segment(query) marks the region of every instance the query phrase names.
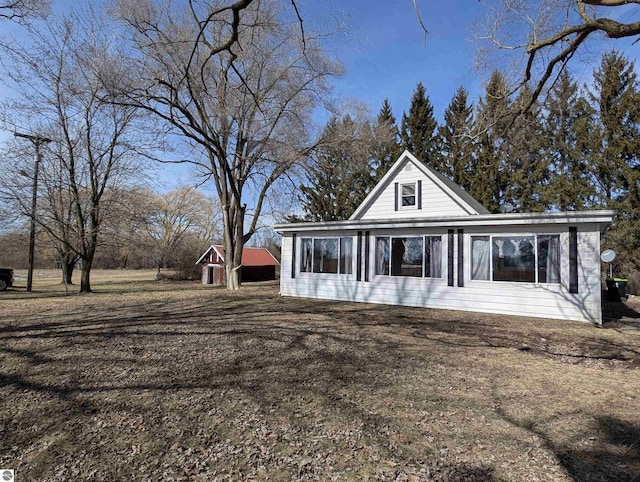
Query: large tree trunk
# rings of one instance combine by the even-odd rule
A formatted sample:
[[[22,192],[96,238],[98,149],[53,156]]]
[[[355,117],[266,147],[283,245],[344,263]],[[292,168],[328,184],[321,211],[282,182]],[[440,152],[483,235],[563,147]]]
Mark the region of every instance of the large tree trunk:
[[[82,268],[81,273],[81,282],[80,293],[91,293],[90,277],[91,263],[86,262],[83,260]]]
[[[240,273],[241,267],[243,243],[244,209],[240,208],[231,209],[226,206],[223,210],[224,234],[225,264],[226,285],[228,290],[239,290],[241,283]]]
[[[62,275],[62,279],[61,283],[67,285],[72,285],[72,277],[76,262],[75,257],[63,257],[61,261]]]
[[[81,284],[80,293],[91,293],[90,274],[92,266],[93,259],[97,242],[97,236],[94,234],[91,239],[92,239],[92,243],[88,251],[87,256],[82,257]]]

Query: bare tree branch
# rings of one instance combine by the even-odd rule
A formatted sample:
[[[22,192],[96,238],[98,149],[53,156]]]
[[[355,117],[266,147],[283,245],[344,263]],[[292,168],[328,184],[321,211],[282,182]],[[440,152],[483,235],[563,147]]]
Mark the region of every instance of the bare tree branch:
[[[49,0],[5,0],[0,2],[0,18],[17,21],[24,20],[30,18],[42,18],[49,12],[50,4]]]
[[[110,90],[119,104],[137,106],[164,121],[180,136],[199,149],[201,158],[209,162],[207,170],[214,183],[223,213],[225,250],[231,255],[225,257],[228,288],[238,288],[237,268],[241,262],[242,246],[255,232],[269,189],[289,169],[304,157],[310,144],[312,122],[309,116],[327,89],[326,78],[339,72],[340,68],[324,55],[315,39],[307,38],[297,6],[293,1],[295,16],[285,14],[281,1],[238,2],[225,7],[216,2],[206,10],[203,3],[191,2],[189,11],[183,14],[168,10],[153,11],[153,0],[118,0],[118,13],[130,28],[131,74],[128,79],[115,79]]]
[[[617,13],[616,7],[629,6],[634,9],[640,4],[640,0],[501,0],[498,6],[487,16],[487,24],[484,29],[486,33],[475,36],[480,49],[483,44],[489,43],[494,48],[485,50],[491,54],[507,51],[523,51],[525,58],[520,68],[521,76],[511,93],[518,91],[524,86],[532,83],[532,97],[521,109],[527,111],[546,89],[550,81],[555,78],[570,61],[576,53],[583,50],[585,43],[599,34],[611,39],[640,37],[640,21],[622,21]]]

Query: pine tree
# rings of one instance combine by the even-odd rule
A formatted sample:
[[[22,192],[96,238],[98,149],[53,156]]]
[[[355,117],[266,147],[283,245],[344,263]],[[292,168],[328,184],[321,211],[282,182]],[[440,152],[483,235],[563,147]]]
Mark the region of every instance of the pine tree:
[[[504,200],[504,193],[507,187],[505,177],[509,174],[505,166],[506,144],[506,132],[512,121],[511,103],[508,97],[508,87],[503,75],[499,71],[494,71],[485,90],[485,95],[480,101],[476,110],[475,125],[476,139],[468,192],[490,211],[495,213],[499,212]]]
[[[539,105],[536,101],[523,113],[523,107],[529,104],[532,94],[531,90],[525,86],[520,92],[514,103],[513,110],[522,112],[513,118],[513,123],[506,134],[506,142],[502,151],[502,158],[504,162],[504,176],[505,190],[502,201],[508,203],[520,212],[529,212],[544,211],[548,206],[548,195],[550,172],[550,166],[549,157],[545,149],[544,130],[541,118],[541,110]]]
[[[600,123],[600,131],[596,133],[598,144],[598,153],[596,164],[599,204],[604,207],[616,207],[616,201],[623,201],[629,189],[634,187],[637,175],[640,151],[640,136],[639,132],[640,114],[640,95],[635,65],[615,50],[603,56],[599,70],[594,72],[594,91],[591,98],[597,110]]]
[[[559,77],[549,94],[546,105],[547,110],[544,122],[543,138],[550,164],[550,182],[546,197],[547,206],[563,211],[584,209],[590,207],[594,192],[589,163],[589,159],[592,155],[590,136],[594,129],[594,117],[595,113],[584,97],[579,92],[578,87],[566,70]]]
[[[433,114],[433,107],[427,95],[424,86],[419,82],[412,96],[408,115],[403,113],[400,135],[402,148],[408,150],[420,160],[427,164],[431,164],[436,150],[436,135],[437,123]]]
[[[443,174],[466,189],[470,188],[470,182],[473,148],[473,106],[468,103],[468,92],[461,86],[456,91],[444,114],[444,124],[438,128],[438,151],[437,162],[434,167]]]
[[[372,168],[370,163],[371,155],[372,135],[371,126],[367,122],[358,123],[348,115],[340,119],[331,119],[323,131],[324,144],[319,150],[314,164],[308,169],[308,184],[301,187],[302,195],[301,199],[306,221],[330,221],[347,219],[360,204],[374,185]]]
[[[389,169],[401,154],[401,147],[398,140],[399,135],[395,117],[393,115],[388,99],[385,99],[378,115],[373,134],[372,154],[373,166],[375,170],[374,180],[377,182],[386,174]]]
[[[620,254],[616,261],[625,271],[640,268],[640,232],[638,228],[640,220],[640,88],[634,63],[629,61],[615,50],[603,56],[600,67],[594,74],[594,88],[591,98],[597,110],[600,129],[594,132],[597,148],[595,156],[595,176],[597,187],[597,202],[599,206],[617,210],[616,220],[608,235],[607,245],[614,248]]]

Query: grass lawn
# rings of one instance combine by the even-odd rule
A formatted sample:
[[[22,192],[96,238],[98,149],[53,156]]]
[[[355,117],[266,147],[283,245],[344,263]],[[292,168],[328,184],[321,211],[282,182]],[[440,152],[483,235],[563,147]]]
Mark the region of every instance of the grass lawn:
[[[640,480],[640,302],[631,301],[613,311],[617,320],[599,328],[588,324],[376,305],[280,298],[276,283],[248,284],[236,293],[197,284],[153,281],[153,272],[96,272],[93,277],[94,295],[66,294],[56,272],[36,272],[33,294],[18,288],[0,293],[0,468],[16,468],[17,481],[98,480],[410,480],[568,480]]]

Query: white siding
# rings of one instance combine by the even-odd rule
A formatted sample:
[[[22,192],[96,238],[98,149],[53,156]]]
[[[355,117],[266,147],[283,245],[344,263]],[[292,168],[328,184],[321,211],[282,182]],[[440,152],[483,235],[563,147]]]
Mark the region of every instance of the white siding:
[[[296,278],[291,278],[292,236],[289,232],[283,237],[282,256],[281,295],[435,308],[584,321],[601,323],[600,264],[599,260],[600,238],[597,224],[578,226],[578,260],[579,294],[569,294],[569,238],[567,225],[540,226],[499,231],[486,228],[468,229],[464,231],[464,287],[458,287],[457,268],[457,229],[454,245],[454,287],[447,286],[447,230],[421,230],[421,234],[441,234],[443,238],[442,279],[435,279],[380,276],[373,275],[375,249],[374,244],[376,235],[416,235],[418,231],[399,231],[383,230],[371,231],[370,242],[370,282],[358,281],[355,275],[357,234],[351,231],[347,234],[354,236],[353,275],[301,273],[296,265]],[[470,236],[491,234],[504,235],[526,233],[539,234],[556,233],[561,235],[561,284],[480,281],[470,280]],[[301,237],[314,237],[313,232],[297,236],[298,243]],[[299,253],[295,262],[299,264]],[[323,231],[322,236],[330,235]]]
[[[361,215],[360,219],[412,218],[419,217],[458,216],[470,214],[432,180],[428,177],[411,161],[407,161],[395,177],[391,179],[377,197],[373,199],[365,212]],[[400,207],[395,211],[395,182],[400,184],[416,182],[422,180],[422,210],[417,210],[417,201],[415,207],[407,208]]]

